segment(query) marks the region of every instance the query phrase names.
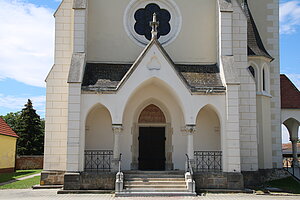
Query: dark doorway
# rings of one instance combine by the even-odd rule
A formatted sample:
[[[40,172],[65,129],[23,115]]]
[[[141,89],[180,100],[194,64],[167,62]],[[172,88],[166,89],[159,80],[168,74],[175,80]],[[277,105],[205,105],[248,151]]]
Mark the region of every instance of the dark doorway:
[[[139,130],[139,170],[165,170],[165,160],[166,162],[165,153],[165,128],[163,127],[140,127]]]

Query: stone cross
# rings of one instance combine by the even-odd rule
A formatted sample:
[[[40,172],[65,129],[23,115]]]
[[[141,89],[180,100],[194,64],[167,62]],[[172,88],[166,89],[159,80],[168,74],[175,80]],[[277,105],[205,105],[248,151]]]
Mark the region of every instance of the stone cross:
[[[153,38],[157,38],[158,29],[157,31],[159,24],[158,20],[157,22],[157,16],[155,12],[153,15],[153,19],[151,23],[150,21],[150,25],[152,28],[152,32],[151,30],[152,36],[152,40]]]

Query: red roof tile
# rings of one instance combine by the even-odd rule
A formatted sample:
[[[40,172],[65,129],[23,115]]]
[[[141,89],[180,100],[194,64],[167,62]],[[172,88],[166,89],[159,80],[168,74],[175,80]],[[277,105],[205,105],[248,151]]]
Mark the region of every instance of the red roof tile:
[[[4,135],[14,137],[19,137],[10,127],[0,116],[0,135]]]
[[[280,74],[281,86],[281,108],[294,109],[300,109],[300,93],[296,86],[294,85],[286,75],[282,74],[281,76]]]

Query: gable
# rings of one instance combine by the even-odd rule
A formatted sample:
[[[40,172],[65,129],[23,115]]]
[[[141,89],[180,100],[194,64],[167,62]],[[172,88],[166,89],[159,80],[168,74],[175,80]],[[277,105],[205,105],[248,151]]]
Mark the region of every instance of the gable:
[[[224,92],[225,88],[222,83],[220,76],[218,67],[216,64],[212,65],[191,65],[175,64],[167,53],[157,40],[153,39],[147,46],[137,59],[132,65],[128,64],[119,64],[97,63],[87,63],[83,80],[82,89],[85,91],[101,92],[116,91],[127,81],[136,69],[138,67],[146,67],[150,73],[158,72],[163,68],[169,66],[176,76],[185,86],[191,92],[196,92],[207,91],[209,87],[215,91]],[[163,65],[162,62],[168,63]]]

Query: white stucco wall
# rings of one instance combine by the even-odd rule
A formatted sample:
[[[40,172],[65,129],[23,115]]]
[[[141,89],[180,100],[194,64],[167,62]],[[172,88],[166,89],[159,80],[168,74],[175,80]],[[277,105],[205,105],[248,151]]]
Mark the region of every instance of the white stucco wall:
[[[88,150],[113,150],[114,138],[114,137],[112,129],[112,123],[109,111],[104,107],[99,105],[94,108],[89,114],[86,120],[85,133],[85,149]]]
[[[220,124],[219,119],[216,113],[208,106],[202,108],[199,113],[197,117],[196,130],[196,132],[194,136],[194,150],[197,151],[220,151],[221,149],[221,135]]]
[[[129,62],[133,62],[138,56],[143,49],[143,48],[130,39],[124,28],[123,21],[125,10],[130,1],[131,0],[108,0],[89,0],[88,13],[87,50],[88,55],[87,60],[91,62],[120,62],[124,63]],[[216,18],[215,14],[216,2],[215,0],[188,0],[188,2],[179,0],[175,0],[175,2],[179,8],[182,16],[182,25],[181,30],[176,40],[167,46],[165,48],[172,58],[174,62],[187,63],[216,63],[217,52],[216,45]]]

